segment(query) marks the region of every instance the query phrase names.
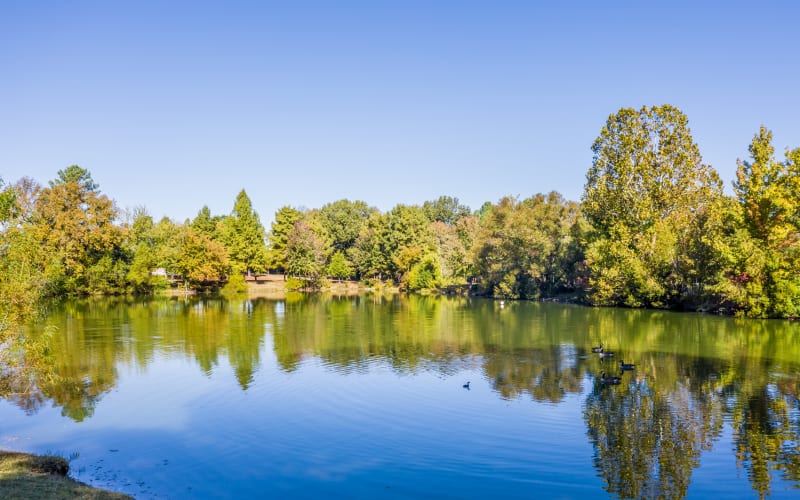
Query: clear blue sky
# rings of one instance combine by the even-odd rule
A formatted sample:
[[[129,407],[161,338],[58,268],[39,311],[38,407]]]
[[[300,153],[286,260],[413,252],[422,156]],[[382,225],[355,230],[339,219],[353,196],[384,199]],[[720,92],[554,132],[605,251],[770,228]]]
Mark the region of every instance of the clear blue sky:
[[[506,195],[526,196],[555,189],[571,200],[579,200],[592,158],[590,146],[609,114],[621,108],[669,103],[684,110],[705,161],[715,167],[730,189],[737,158],[747,158],[747,146],[761,124],[773,130],[779,158],[786,147],[800,147],[800,2],[702,1],[583,2],[386,0],[356,1],[46,1],[6,0],[0,3],[0,175],[8,183],[27,175],[44,184],[73,163],[89,169],[100,188],[123,208],[144,205],[155,218],[166,215],[180,222],[207,204],[214,214],[230,213],[237,193],[244,187],[265,224],[282,205],[316,208],[341,198],[360,199],[384,211],[399,203],[420,203],[446,193],[475,208]]]

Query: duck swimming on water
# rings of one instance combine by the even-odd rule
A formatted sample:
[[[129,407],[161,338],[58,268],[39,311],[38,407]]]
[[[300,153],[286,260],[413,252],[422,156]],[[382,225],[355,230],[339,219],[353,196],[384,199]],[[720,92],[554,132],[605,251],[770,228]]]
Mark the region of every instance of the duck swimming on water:
[[[590,350],[594,353],[599,353],[603,351],[603,346],[602,342],[598,345],[600,346],[593,346]]]
[[[633,363],[626,363],[625,364],[623,360],[620,360],[620,369],[624,371],[628,371],[636,369],[635,368],[635,364]]]
[[[612,357],[614,356],[614,352],[608,351],[601,349],[599,352],[600,359],[601,358],[605,358]]]
[[[470,388],[470,381],[467,381],[462,387],[469,390]]]
[[[621,380],[621,378],[617,376],[606,376],[605,372],[601,372],[600,378],[599,380],[601,384],[610,385],[616,385],[620,384]]]

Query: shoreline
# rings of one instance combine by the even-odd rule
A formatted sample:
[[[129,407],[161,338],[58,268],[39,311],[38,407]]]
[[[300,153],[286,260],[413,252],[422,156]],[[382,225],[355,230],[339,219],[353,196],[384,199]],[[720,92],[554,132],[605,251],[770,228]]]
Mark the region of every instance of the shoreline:
[[[32,454],[4,449],[0,449],[0,498],[36,499],[67,498],[122,500],[133,500],[132,496],[125,494],[93,487],[78,481],[68,476],[69,464],[67,460],[58,456]]]

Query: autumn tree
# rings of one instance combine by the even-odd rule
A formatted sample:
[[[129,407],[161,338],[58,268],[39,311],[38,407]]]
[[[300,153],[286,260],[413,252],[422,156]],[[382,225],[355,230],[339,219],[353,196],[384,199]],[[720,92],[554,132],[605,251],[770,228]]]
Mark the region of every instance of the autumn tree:
[[[118,260],[122,234],[120,228],[114,224],[117,213],[111,200],[100,193],[89,172],[76,164],[58,172],[58,177],[39,193],[32,218],[32,229],[47,252],[46,277],[53,293],[77,294],[91,292],[119,292],[124,285],[125,269]]]
[[[188,225],[181,226],[176,239],[178,243],[174,269],[182,275],[186,283],[197,286],[205,282],[218,282],[224,278],[230,265],[225,247],[220,243],[213,241],[205,235],[197,233]]]

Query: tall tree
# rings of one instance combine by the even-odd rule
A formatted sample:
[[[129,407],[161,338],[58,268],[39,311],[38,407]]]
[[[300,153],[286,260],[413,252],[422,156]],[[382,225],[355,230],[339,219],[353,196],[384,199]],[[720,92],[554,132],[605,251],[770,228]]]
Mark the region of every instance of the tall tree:
[[[230,259],[234,272],[266,271],[266,254],[265,231],[260,221],[258,214],[253,210],[251,202],[244,189],[237,196],[231,215],[222,221],[222,238]]]
[[[790,175],[792,152],[787,152],[787,162],[775,161],[772,143],[772,132],[762,126],[748,148],[752,161],[737,160],[736,180],[734,182],[734,192],[742,208],[744,221],[752,235],[771,247],[778,247],[797,232],[797,194],[795,190],[796,177]]]
[[[663,307],[678,305],[684,301],[698,269],[691,267],[692,260],[684,258],[683,250],[689,246],[688,239],[694,235],[695,214],[718,202],[723,193],[721,183],[714,169],[702,163],[698,147],[693,141],[686,116],[674,106],[665,105],[639,109],[624,108],[609,117],[592,147],[594,155],[592,166],[589,170],[582,200],[582,211],[593,227],[595,237],[585,252],[591,275],[592,299],[596,304]]]
[[[728,236],[723,254],[726,259],[726,275],[718,281],[716,289],[739,314],[755,317],[800,317],[800,275],[796,272],[800,267],[800,194],[800,170],[798,164],[800,149],[787,151],[785,162],[775,161],[771,132],[762,126],[749,145],[751,161],[739,161],[734,188],[739,209],[729,217]]]
[[[286,251],[289,234],[293,230],[295,223],[303,217],[302,212],[289,206],[284,206],[277,211],[268,237],[270,242],[269,255],[270,266],[282,270],[286,270]]]
[[[214,240],[220,239],[220,230],[219,226],[224,217],[218,216],[212,216],[211,212],[207,205],[204,205],[198,213],[191,223],[192,229],[198,233],[206,236]]]
[[[55,180],[50,181],[50,186],[53,187],[70,183],[77,183],[83,191],[97,192],[99,188],[99,184],[95,183],[89,171],[77,165],[72,165],[63,170],[59,170]]]
[[[109,265],[118,251],[122,240],[122,230],[114,224],[117,213],[112,201],[97,191],[98,187],[87,170],[74,165],[60,172],[57,179],[50,182],[50,186],[41,190],[35,204],[33,218],[33,228],[42,246],[48,250],[47,278],[56,293],[61,292],[76,294],[89,292],[89,268],[100,265],[95,274],[112,271]],[[114,270],[115,275],[123,272],[119,270]]]

